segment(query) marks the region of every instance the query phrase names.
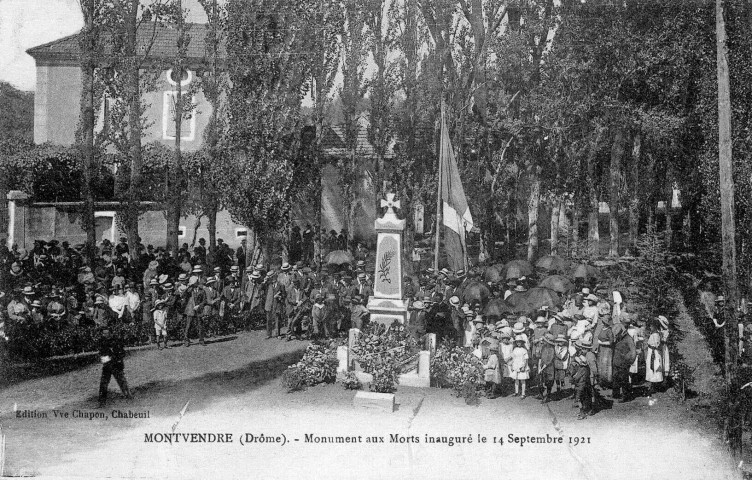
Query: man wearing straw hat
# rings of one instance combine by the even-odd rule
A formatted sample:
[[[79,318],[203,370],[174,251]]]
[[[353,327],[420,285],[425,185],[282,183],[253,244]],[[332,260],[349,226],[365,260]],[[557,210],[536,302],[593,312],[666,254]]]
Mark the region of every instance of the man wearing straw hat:
[[[451,311],[450,315],[455,334],[456,346],[463,347],[465,340],[465,330],[464,326],[465,322],[465,315],[461,309],[460,299],[453,295],[449,300]]]

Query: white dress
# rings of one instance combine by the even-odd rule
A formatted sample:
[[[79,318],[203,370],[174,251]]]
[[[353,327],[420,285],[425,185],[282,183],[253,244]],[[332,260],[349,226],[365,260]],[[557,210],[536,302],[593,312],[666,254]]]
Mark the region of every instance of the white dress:
[[[520,347],[515,347],[512,352],[511,366],[512,378],[519,380],[524,380],[529,379],[529,369],[528,360],[529,358],[527,349]]]
[[[654,331],[648,339],[648,346],[646,360],[646,381],[654,383],[661,383],[664,379],[664,356],[660,333]]]
[[[635,327],[630,326],[627,332],[633,340],[636,346],[642,340],[639,335],[639,329]],[[639,365],[639,359],[640,355],[638,354],[635,358],[634,362],[630,367],[629,372],[633,374],[638,373]]]
[[[514,378],[511,369],[512,355],[514,347],[511,343],[509,344],[501,343],[499,346],[500,352],[500,356],[499,360],[504,361],[503,368],[503,376],[509,378]]]

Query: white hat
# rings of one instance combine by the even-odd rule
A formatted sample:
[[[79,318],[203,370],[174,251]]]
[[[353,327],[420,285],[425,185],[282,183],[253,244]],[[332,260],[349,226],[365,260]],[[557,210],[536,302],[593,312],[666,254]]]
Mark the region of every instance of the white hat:
[[[455,296],[452,296],[449,300],[450,304],[454,306],[458,306],[460,305],[460,301],[459,297]]]

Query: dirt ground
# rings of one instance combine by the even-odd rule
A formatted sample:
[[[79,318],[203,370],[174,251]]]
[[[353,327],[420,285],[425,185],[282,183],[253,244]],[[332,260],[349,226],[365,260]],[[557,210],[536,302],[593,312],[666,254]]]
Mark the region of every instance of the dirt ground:
[[[263,339],[262,332],[250,332],[224,342],[163,351],[147,350],[131,353],[126,360],[126,374],[136,396],[131,402],[123,398],[112,381],[108,406],[103,411],[95,408],[100,366],[92,365],[57,375],[20,382],[4,389],[0,398],[0,421],[6,440],[4,475],[58,478],[155,478],[165,479],[208,478],[441,478],[476,479],[489,474],[508,478],[585,479],[700,479],[739,478],[715,434],[693,419],[693,413],[663,393],[651,407],[646,398],[639,398],[580,421],[568,398],[545,405],[532,398],[505,397],[492,400],[482,399],[479,406],[470,406],[447,390],[400,387],[396,395],[398,410],[390,413],[353,407],[353,393],[338,384],[318,386],[303,392],[285,393],[278,379],[285,368],[300,357],[304,343]],[[146,434],[175,433],[233,433],[233,443],[147,443]],[[562,437],[563,444],[510,443],[510,437]],[[150,419],[113,419],[112,410],[148,412]],[[314,441],[329,436],[360,436],[360,443],[332,444]],[[284,443],[245,443],[246,435],[284,437]],[[435,437],[456,437],[454,444],[426,442]],[[17,418],[25,409],[47,418]],[[104,413],[107,419],[77,418],[91,413]],[[55,418],[54,411],[68,413],[68,418]],[[383,438],[383,443],[369,443],[370,437]],[[188,401],[184,416],[179,414]]]

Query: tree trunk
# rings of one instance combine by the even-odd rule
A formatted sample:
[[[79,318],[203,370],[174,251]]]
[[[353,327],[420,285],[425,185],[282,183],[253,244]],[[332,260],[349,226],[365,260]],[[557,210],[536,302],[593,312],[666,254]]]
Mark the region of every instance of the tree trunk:
[[[633,142],[631,172],[631,198],[629,204],[629,254],[636,255],[636,248],[639,231],[639,209],[640,205],[639,196],[639,167],[641,151],[641,132],[636,132]]]
[[[563,201],[557,196],[552,203],[551,211],[550,232],[550,251],[551,255],[558,255],[558,250],[560,215]]]
[[[82,159],[83,171],[83,209],[81,223],[87,237],[85,254],[93,266],[96,253],[95,209],[92,184],[95,176],[96,164],[94,142],[95,114],[94,109],[94,100],[95,94],[94,81],[96,46],[97,41],[94,22],[95,8],[95,0],[82,0],[81,5],[84,20],[84,26],[80,42],[81,51],[82,89],[80,103],[80,112],[79,151]],[[4,204],[5,195],[3,195],[2,200]]]
[[[598,226],[599,212],[598,181],[595,169],[599,144],[603,134],[603,130],[598,130],[596,137],[592,143],[589,150],[587,160],[587,173],[589,185],[589,213],[588,250],[590,255],[595,256],[599,256],[599,224]]]
[[[214,206],[206,211],[205,214],[207,217],[207,226],[209,234],[209,244],[210,248],[216,248],[216,237],[217,229],[216,225],[217,215],[217,208],[215,204]]]
[[[142,137],[140,81],[140,75],[137,57],[137,47],[136,43],[138,22],[137,18],[140,0],[130,0],[130,6],[126,7],[125,26],[125,57],[126,69],[125,73],[128,109],[128,137],[130,168],[130,181],[126,199],[125,227],[130,254],[134,261],[138,261],[140,253],[136,247],[139,241],[138,226],[139,208],[142,178]]]
[[[670,249],[672,244],[673,236],[673,213],[672,209],[673,191],[670,181],[666,188],[665,201],[665,219],[666,223],[665,230],[665,239],[666,247]]]
[[[532,261],[535,257],[537,253],[539,240],[538,237],[538,212],[540,200],[540,173],[537,167],[532,167],[530,171],[530,190],[528,202],[528,248],[527,257],[528,261]]]
[[[174,121],[175,128],[174,155],[174,170],[170,176],[170,168],[167,169],[168,175],[166,199],[169,204],[169,217],[167,227],[167,247],[176,259],[179,246],[180,221],[182,214],[182,197],[184,188],[182,162],[181,137],[184,103],[182,88],[182,74],[184,69],[185,49],[185,36],[184,13],[182,7],[182,0],[176,0],[177,55],[173,66],[172,73],[177,76],[175,88]]]
[[[742,435],[743,425],[740,418],[739,389],[737,370],[738,321],[736,315],[738,292],[736,268],[736,257],[733,166],[732,161],[732,144],[730,82],[729,78],[727,42],[724,17],[724,0],[716,0],[717,79],[718,83],[719,165],[721,214],[722,222],[723,276],[726,292],[725,312],[727,321],[725,340],[725,359],[726,397],[728,404],[728,413],[726,435],[732,453],[738,458],[742,452]]]
[[[619,194],[621,183],[621,170],[622,156],[624,155],[626,138],[623,127],[617,127],[611,151],[610,180],[609,219],[610,227],[610,236],[609,257],[617,257],[619,254]]]
[[[571,236],[573,245],[572,249],[573,253],[573,256],[577,256],[579,252],[580,233],[579,235],[580,225],[581,211],[576,202],[573,208],[572,228],[571,226],[572,235]]]

